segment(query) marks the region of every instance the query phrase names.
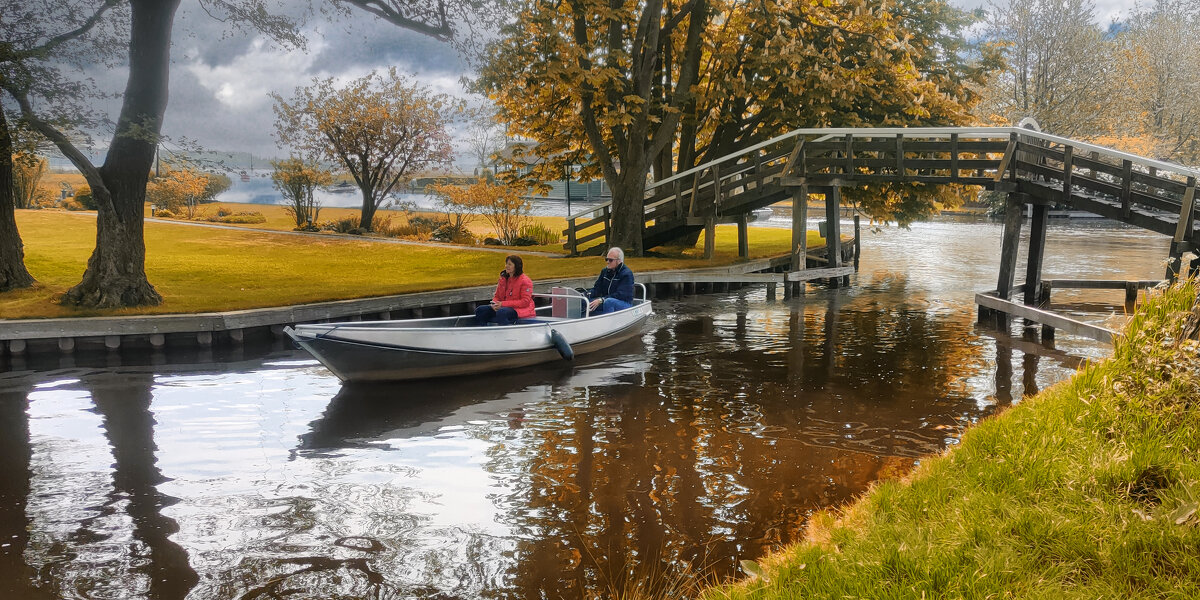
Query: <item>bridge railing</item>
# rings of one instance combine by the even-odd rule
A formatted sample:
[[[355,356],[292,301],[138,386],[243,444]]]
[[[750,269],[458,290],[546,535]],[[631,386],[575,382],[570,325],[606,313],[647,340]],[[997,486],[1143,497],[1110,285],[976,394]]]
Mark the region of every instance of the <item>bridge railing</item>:
[[[915,128],[815,128],[795,130],[647,185],[642,226],[737,213],[772,191],[783,193],[781,188],[803,182],[815,185],[839,185],[889,180],[993,186],[997,181],[1018,177],[1018,172],[1059,182],[1068,189],[1074,186],[1117,197],[1127,215],[1142,206],[1180,215],[1180,230],[1191,225],[1196,215],[1195,181],[1200,171],[1107,148],[1017,127],[919,127]],[[606,242],[611,232],[611,201],[568,216],[565,247],[574,254]]]
[[[1072,194],[1084,194],[1097,204],[1102,215],[1140,224],[1175,236],[1176,243],[1190,238],[1200,210],[1195,203],[1197,175],[1194,170],[1178,165],[1136,157],[1115,151],[1060,138],[1056,140],[1039,139],[1018,142],[1018,159],[1014,167],[1027,174],[1032,181],[1044,184],[1042,189],[1033,188],[1043,199],[1052,200]],[[1173,225],[1163,213],[1176,216]]]

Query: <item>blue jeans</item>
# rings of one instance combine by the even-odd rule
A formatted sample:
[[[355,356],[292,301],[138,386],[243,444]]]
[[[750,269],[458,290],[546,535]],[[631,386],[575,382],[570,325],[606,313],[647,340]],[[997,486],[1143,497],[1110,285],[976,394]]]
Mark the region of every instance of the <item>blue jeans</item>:
[[[609,297],[604,299],[600,306],[593,314],[605,314],[625,309],[630,308],[631,304],[615,298]]]
[[[483,305],[476,308],[475,315],[476,323],[479,327],[485,325],[491,322],[495,322],[500,325],[512,325],[516,323],[518,318],[517,312],[513,308],[507,307],[502,307],[498,310],[494,310],[490,305]]]

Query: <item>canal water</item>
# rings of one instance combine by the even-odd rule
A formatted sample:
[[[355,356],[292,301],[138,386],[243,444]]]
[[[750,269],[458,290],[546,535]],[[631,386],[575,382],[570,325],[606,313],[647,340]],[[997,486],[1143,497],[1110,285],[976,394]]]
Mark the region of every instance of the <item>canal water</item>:
[[[947,219],[864,234],[862,267],[849,288],[810,287],[802,298],[769,301],[761,287],[660,301],[641,338],[567,364],[449,380],[347,388],[307,355],[283,345],[134,357],[81,357],[46,365],[5,362],[0,387],[0,598],[586,598],[615,596],[643,582],[736,577],[739,559],[755,559],[799,538],[812,512],[847,503],[878,479],[901,476],[924,458],[954,445],[965,427],[1067,377],[1084,361],[1108,354],[1104,345],[1062,335],[1051,346],[976,326],[972,294],[995,286],[1001,226],[991,221]],[[1049,278],[1161,278],[1168,240],[1106,221],[1070,221],[1052,225],[1044,273]],[[1057,307],[1109,324],[1119,322],[1123,292],[1055,293]]]

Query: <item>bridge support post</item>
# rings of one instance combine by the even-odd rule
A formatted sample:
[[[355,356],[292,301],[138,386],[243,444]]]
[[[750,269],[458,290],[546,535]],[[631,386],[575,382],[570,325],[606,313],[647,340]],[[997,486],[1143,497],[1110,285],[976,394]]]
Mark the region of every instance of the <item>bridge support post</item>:
[[[1042,204],[1032,206],[1032,213],[1023,302],[1027,305],[1032,306],[1038,304],[1041,282],[1041,278],[1046,241],[1049,206]],[[1027,320],[1025,326],[1033,326],[1037,324]]]
[[[743,213],[737,217],[738,249],[738,256],[743,259],[748,258],[748,220],[746,214]]]
[[[1006,201],[1005,216],[1005,222],[1002,237],[1001,258],[997,286],[997,297],[1010,301],[1011,291],[1015,283],[1015,274],[1019,248],[1020,235],[1024,195],[1014,192],[1008,194]],[[997,311],[996,326],[1001,327],[1006,327],[1008,323],[1008,315]]]
[[[716,222],[715,217],[710,215],[705,220],[705,227],[704,232],[705,238],[703,256],[706,259],[712,259],[715,249],[715,226]]]
[[[809,190],[807,183],[801,183],[799,186],[792,188],[792,244],[791,271],[800,271],[806,269],[807,247],[807,213]],[[784,282],[785,290],[790,287],[793,294],[803,293],[803,282]]]
[[[831,268],[841,267],[840,210],[840,186],[833,186],[828,188],[825,195],[826,205],[826,231],[827,235],[826,244],[828,261],[827,266]],[[831,287],[840,287],[841,277],[829,279]]]

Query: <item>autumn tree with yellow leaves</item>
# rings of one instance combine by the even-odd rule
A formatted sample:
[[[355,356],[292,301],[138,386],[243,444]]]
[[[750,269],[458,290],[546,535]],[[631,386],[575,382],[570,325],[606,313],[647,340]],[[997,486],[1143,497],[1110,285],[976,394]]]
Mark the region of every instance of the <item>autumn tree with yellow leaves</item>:
[[[277,136],[280,142],[306,154],[339,163],[352,177],[362,193],[360,227],[370,231],[375,213],[388,196],[417,171],[450,164],[453,153],[446,127],[459,103],[446,95],[433,93],[424,87],[412,82],[392,68],[384,73],[374,72],[339,87],[332,79],[314,79],[310,86],[297,88],[291,101],[273,93]]]
[[[582,165],[583,177],[604,177],[613,193],[613,236],[610,243],[640,254],[644,192],[649,173],[661,178],[800,126],[879,125],[950,125],[967,123],[975,98],[971,85],[981,83],[994,58],[969,62],[960,31],[971,19],[941,0],[907,0],[885,4],[873,1],[768,0],[752,3],[717,0],[657,0],[643,3],[590,0],[531,0],[489,54],[479,85],[496,102],[511,134],[535,140],[539,161],[527,177],[556,180],[568,165]]]
[[[428,191],[440,199],[450,220],[447,224],[455,231],[461,230],[476,215],[482,216],[492,227],[500,241],[507,245],[512,244],[519,237],[523,225],[527,223],[531,205],[520,193],[518,189],[510,185],[489,183],[482,178],[476,182],[467,186],[461,186],[447,183],[430,185]]]
[[[188,219],[195,218],[197,208],[204,197],[209,181],[205,174],[187,167],[173,167],[167,164],[158,177],[153,177],[147,185],[146,194],[147,201],[175,213],[181,213]]]
[[[332,183],[332,173],[315,162],[296,157],[286,159],[272,163],[274,170],[271,176],[272,182],[287,202],[284,209],[294,219],[297,229],[311,227],[318,219],[321,205],[314,195],[315,188]]]

